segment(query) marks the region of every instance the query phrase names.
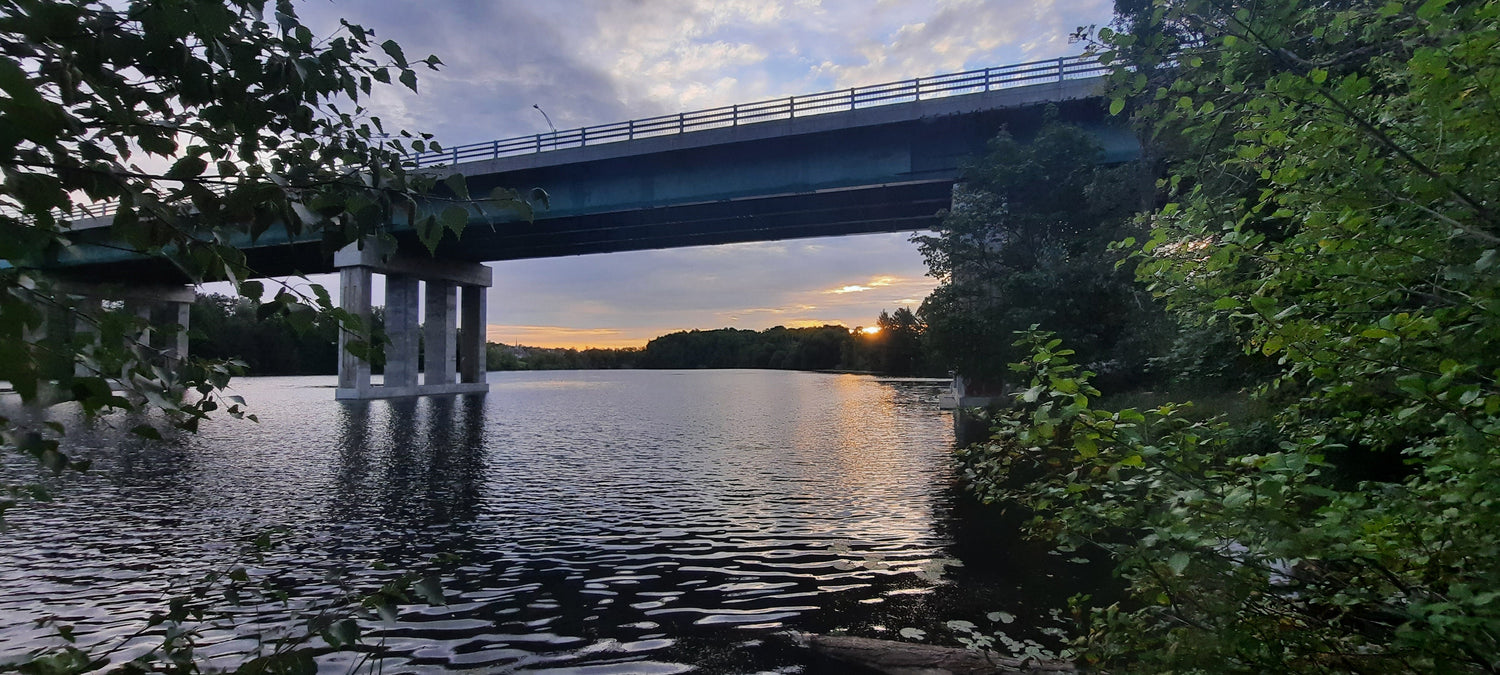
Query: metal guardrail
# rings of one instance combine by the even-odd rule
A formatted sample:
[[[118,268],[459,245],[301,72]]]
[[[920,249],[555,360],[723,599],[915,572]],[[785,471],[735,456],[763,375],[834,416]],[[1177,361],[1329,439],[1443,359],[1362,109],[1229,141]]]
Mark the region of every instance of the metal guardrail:
[[[455,146],[434,152],[426,152],[410,156],[417,167],[435,166],[662,136],[676,135],[695,131],[859,109],[1050,82],[1099,76],[1111,70],[1094,56],[1086,54],[961,72],[812,94],[808,94],[687,112]]]
[[[647,138],[782,119],[788,119],[1010,88],[1027,85],[1093,77],[1109,73],[1110,67],[1099,62],[1097,56],[1085,54],[804,95],[799,95],[708,109],[455,146],[438,151],[407,155],[415,167],[429,167]],[[101,216],[112,214],[116,200],[74,205],[74,215]]]

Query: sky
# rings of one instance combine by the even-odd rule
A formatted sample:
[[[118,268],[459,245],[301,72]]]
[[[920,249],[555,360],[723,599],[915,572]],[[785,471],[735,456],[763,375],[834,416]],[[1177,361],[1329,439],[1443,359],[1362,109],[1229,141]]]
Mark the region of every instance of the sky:
[[[377,91],[370,104],[386,125],[430,133],[446,146],[545,132],[549,129],[536,104],[561,129],[1075,54],[1082,49],[1068,38],[1080,26],[1106,24],[1110,18],[1110,0],[560,0],[313,0],[298,5],[303,22],[331,32],[340,17],[374,30],[380,40],[396,39],[411,60],[435,53],[446,65],[438,72],[419,71],[419,95],[394,87]],[[935,284],[907,233],[796,240],[492,263],[495,283],[488,296],[489,341],[551,347],[631,347],[676,330],[841,324],[851,327],[874,324],[879,311],[905,306],[915,309]],[[336,288],[330,276],[312,279]]]

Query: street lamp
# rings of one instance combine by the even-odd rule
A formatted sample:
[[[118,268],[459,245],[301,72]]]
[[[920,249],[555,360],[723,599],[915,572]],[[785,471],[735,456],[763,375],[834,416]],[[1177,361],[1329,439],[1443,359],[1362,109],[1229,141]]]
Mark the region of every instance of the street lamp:
[[[557,140],[557,131],[546,112],[538,104],[534,104],[532,107],[542,114],[550,129],[553,137],[553,147],[556,148]]]

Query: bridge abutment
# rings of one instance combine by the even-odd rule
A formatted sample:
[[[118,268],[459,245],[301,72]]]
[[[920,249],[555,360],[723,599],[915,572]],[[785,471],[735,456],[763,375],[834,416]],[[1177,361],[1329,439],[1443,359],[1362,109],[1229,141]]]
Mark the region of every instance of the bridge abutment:
[[[362,319],[363,335],[341,329],[337,399],[352,400],[487,392],[485,356],[486,291],[492,284],[492,271],[484,265],[398,254],[386,260],[371,246],[350,246],[335,254],[335,266],[340,270],[341,308]],[[368,357],[347,349],[352,340],[369,343],[373,274],[386,276],[385,332],[389,338],[383,383],[373,383]],[[420,357],[418,343],[419,298],[426,298],[422,316]]]

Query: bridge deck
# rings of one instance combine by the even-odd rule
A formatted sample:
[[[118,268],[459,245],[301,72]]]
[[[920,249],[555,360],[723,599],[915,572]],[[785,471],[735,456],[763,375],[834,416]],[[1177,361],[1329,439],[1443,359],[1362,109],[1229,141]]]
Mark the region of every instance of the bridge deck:
[[[532,135],[523,149],[516,139],[461,146],[413,158],[434,171],[464,173],[476,195],[497,187],[546,189],[552,204],[531,222],[472,220],[461,242],[445,242],[439,256],[476,262],[808,237],[921,230],[933,225],[964,165],[1003,126],[1022,133],[1041,124],[1044,108],[1056,105],[1063,119],[1090,126],[1112,160],[1128,159],[1139,152],[1134,137],[1108,119],[1098,98],[1101,65],[1076,59],[1046,62],[1046,75],[1014,76],[996,85],[995,69],[830,93],[547,134],[541,143]],[[57,266],[87,269],[92,277],[174,281],[171,265],[89,242],[107,243],[109,214],[75,223],[80,243]],[[284,231],[274,228],[256,241],[241,242],[253,268],[265,275],[328,272],[334,268],[316,240],[289,240]],[[415,244],[415,235],[399,224],[393,227],[400,239]],[[675,133],[661,132],[663,119],[678,120]],[[871,91],[885,92],[876,106]],[[976,75],[984,85],[973,92]],[[722,110],[735,115],[725,123]]]

